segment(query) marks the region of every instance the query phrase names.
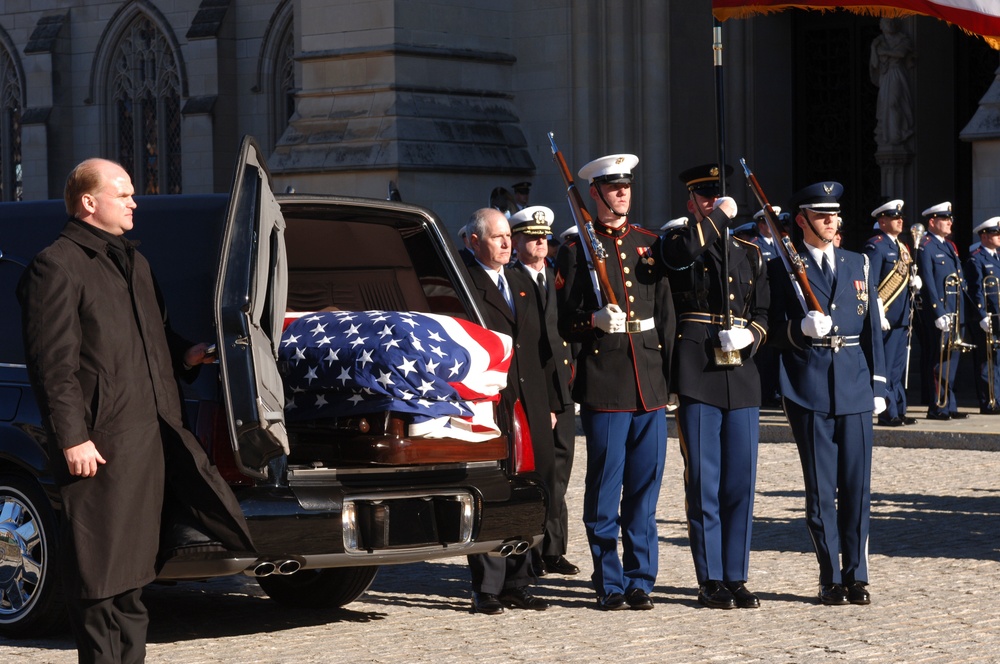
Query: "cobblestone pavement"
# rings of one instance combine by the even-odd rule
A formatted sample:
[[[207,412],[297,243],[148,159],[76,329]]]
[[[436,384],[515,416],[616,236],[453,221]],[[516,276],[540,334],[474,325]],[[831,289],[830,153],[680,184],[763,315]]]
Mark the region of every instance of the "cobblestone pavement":
[[[383,568],[367,594],[346,609],[310,612],[287,610],[265,598],[254,582],[243,577],[151,588],[144,594],[152,616],[148,662],[291,662],[809,662],[1000,662],[1000,455],[990,451],[877,447],[874,453],[871,606],[823,607],[815,602],[817,571],[802,517],[801,472],[793,444],[761,444],[750,584],[763,600],[760,610],[710,610],[698,606],[683,517],[682,464],[676,439],[671,439],[659,510],[661,564],[653,611],[597,612],[589,579],[590,564],[581,521],[572,519],[569,558],[585,569],[579,577],[544,577],[536,591],[554,604],[544,613],[510,610],[496,617],[469,614],[469,576],[463,558]],[[66,637],[35,641],[0,640],[0,661],[68,663],[77,661],[70,639]],[[574,474],[569,496],[571,514],[581,514],[582,471]],[[579,438],[577,468],[583,469],[584,442]]]

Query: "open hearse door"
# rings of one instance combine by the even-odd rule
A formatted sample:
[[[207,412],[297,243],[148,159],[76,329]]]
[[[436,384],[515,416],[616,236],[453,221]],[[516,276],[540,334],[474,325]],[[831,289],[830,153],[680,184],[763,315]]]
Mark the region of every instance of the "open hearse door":
[[[227,412],[230,436],[236,462],[241,471],[251,476],[266,478],[268,461],[289,451],[283,411],[284,401],[282,380],[277,367],[277,351],[281,336],[287,296],[287,261],[284,235],[285,221],[271,190],[271,181],[264,157],[254,139],[246,135],[242,142],[235,170],[221,248],[214,303],[220,378]]]

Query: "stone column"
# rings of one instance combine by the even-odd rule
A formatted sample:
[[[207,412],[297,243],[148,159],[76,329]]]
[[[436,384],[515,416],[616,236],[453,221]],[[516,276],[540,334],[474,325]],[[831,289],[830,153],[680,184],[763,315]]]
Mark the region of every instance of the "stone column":
[[[973,222],[977,223],[988,218],[1000,215],[1000,69],[998,69],[994,81],[980,102],[979,108],[960,134],[960,139],[972,143],[973,159]]]

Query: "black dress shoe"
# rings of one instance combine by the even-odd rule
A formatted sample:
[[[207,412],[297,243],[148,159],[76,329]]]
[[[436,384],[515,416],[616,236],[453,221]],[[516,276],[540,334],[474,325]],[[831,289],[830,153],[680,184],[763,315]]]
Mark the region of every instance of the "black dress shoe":
[[[967,413],[960,412],[950,413],[950,418],[953,419],[967,419],[970,415]]]
[[[870,594],[863,583],[859,582],[855,582],[847,586],[847,596],[848,600],[851,604],[862,605],[868,605],[871,601]]]
[[[726,582],[725,585],[734,597],[735,603],[738,608],[748,608],[753,609],[761,607],[758,597],[748,590],[745,586],[745,582]]]
[[[904,416],[901,418],[904,425],[911,425],[916,424],[917,421],[916,418],[911,417],[907,416]]]
[[[941,412],[936,413],[928,412],[926,416],[927,419],[936,420],[949,420],[950,416],[946,413],[939,413]]]
[[[546,572],[554,574],[567,575],[575,575],[579,573],[579,567],[571,563],[563,556],[558,556],[547,556],[543,557],[543,565]]]
[[[819,592],[819,598],[822,604],[827,605],[845,605],[849,603],[845,587],[839,584],[827,584],[822,586]]]
[[[506,607],[540,611],[544,611],[550,607],[547,601],[531,594],[525,586],[503,590],[497,597],[500,602]]]
[[[504,608],[496,595],[488,593],[481,593],[473,592],[472,597],[472,612],[490,615],[503,614]]]
[[[980,407],[980,414],[991,415],[1000,415],[1000,406],[992,408],[986,407]]]
[[[879,418],[877,422],[880,426],[894,427],[898,427],[904,424],[902,418],[895,417],[887,419]]]
[[[532,568],[532,572],[536,578],[540,578],[546,576],[546,569],[543,561],[541,557],[542,556],[532,555],[531,566]]]
[[[699,587],[698,599],[699,603],[709,608],[726,609],[731,609],[736,608],[736,604],[734,596],[724,584],[720,581],[709,580],[704,584]]]
[[[627,604],[631,609],[638,610],[650,610],[654,608],[653,601],[646,592],[638,588],[633,588],[625,594]]]
[[[599,610],[608,611],[615,611],[629,608],[625,596],[621,593],[614,592],[602,597],[598,597],[597,603]]]

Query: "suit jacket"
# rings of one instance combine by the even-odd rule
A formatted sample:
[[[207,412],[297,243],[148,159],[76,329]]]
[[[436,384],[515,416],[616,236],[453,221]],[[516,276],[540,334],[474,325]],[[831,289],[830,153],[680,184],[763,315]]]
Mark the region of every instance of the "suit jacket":
[[[897,264],[901,259],[901,252],[897,243],[902,243],[900,239],[894,240],[886,233],[880,231],[869,239],[862,250],[869,258],[871,270],[875,276],[876,284],[880,283],[891,273],[895,270]],[[901,328],[909,326],[912,292],[908,285],[909,277],[907,277],[907,283],[902,290],[885,308],[886,318],[892,328]]]
[[[652,321],[652,327],[636,333],[606,334],[592,325],[593,313],[600,308],[582,245],[579,241],[559,253],[556,279],[559,307],[559,332],[566,341],[580,344],[573,390],[573,400],[595,410],[608,411],[649,411],[664,407],[668,401],[670,368],[676,325],[670,286],[659,248],[660,238],[654,233],[629,223],[615,230],[595,221],[595,235],[607,253],[606,267],[611,287],[622,310],[630,321]]]
[[[772,295],[769,315],[771,340],[780,351],[779,381],[782,395],[806,409],[836,415],[872,412],[875,396],[886,397],[884,348],[877,308],[875,304],[876,283],[865,255],[836,248],[834,252],[836,268],[835,290],[812,261],[805,248],[799,252],[806,264],[810,286],[825,311],[834,320],[831,335],[847,336],[849,345],[838,349],[813,346],[812,341],[801,332],[801,321],[806,316],[781,261],[772,261],[768,264]]]
[[[555,388],[561,407],[555,412],[561,412],[574,407],[571,392],[571,387],[574,369],[572,354],[568,343],[559,335],[558,326],[558,305],[555,284],[555,270],[546,264],[544,268],[545,278],[545,292],[543,300],[544,326],[553,358],[555,382]],[[507,267],[522,273],[530,280],[535,281],[521,262],[516,261]]]
[[[728,279],[731,297],[727,305],[733,316],[747,320],[746,328],[753,334],[753,342],[741,351],[742,365],[734,367],[718,367],[714,360],[720,326],[684,320],[684,314],[692,312],[718,314],[723,313],[722,254],[718,241],[728,222],[722,210],[716,210],[711,216],[672,229],[664,236],[662,244],[663,258],[670,269],[669,278],[678,319],[672,376],[674,392],[720,408],[731,409],[759,406],[761,402],[760,376],[753,358],[767,338],[767,316],[770,299],[765,262],[757,245],[733,237],[729,239]]]
[[[239,504],[192,434],[183,428],[179,393],[169,348],[167,319],[146,260],[125,240],[134,267],[126,277],[111,256],[108,241],[72,219],[54,244],[40,252],[25,271],[17,289],[23,313],[23,332],[29,376],[48,435],[50,458],[62,498],[70,538],[64,545],[74,548],[82,586],[71,590],[86,599],[106,598],[153,581],[159,544],[161,511],[166,497],[199,519],[229,550],[254,550]],[[92,440],[106,462],[91,479],[69,476],[62,450]]]
[[[535,450],[536,464],[551,463],[553,442],[550,413],[560,409],[560,403],[556,392],[551,350],[543,328],[542,315],[534,284],[521,272],[508,269],[504,270],[515,304],[515,312],[512,312],[495,284],[479,263],[473,260],[467,267],[475,293],[479,296],[487,327],[492,330],[510,335],[513,340],[513,355],[508,376],[508,388],[502,392],[507,405],[512,407],[514,400],[519,398],[525,411]]]
[[[919,254],[919,268],[922,280],[922,308],[926,315],[926,319],[930,324],[937,318],[948,313],[954,313],[966,290],[966,285],[957,248],[952,241],[942,241],[929,232],[924,235]],[[956,287],[958,296],[948,296],[946,292],[945,279],[949,274],[957,274],[960,282]],[[964,323],[964,307],[961,307],[960,323]]]

